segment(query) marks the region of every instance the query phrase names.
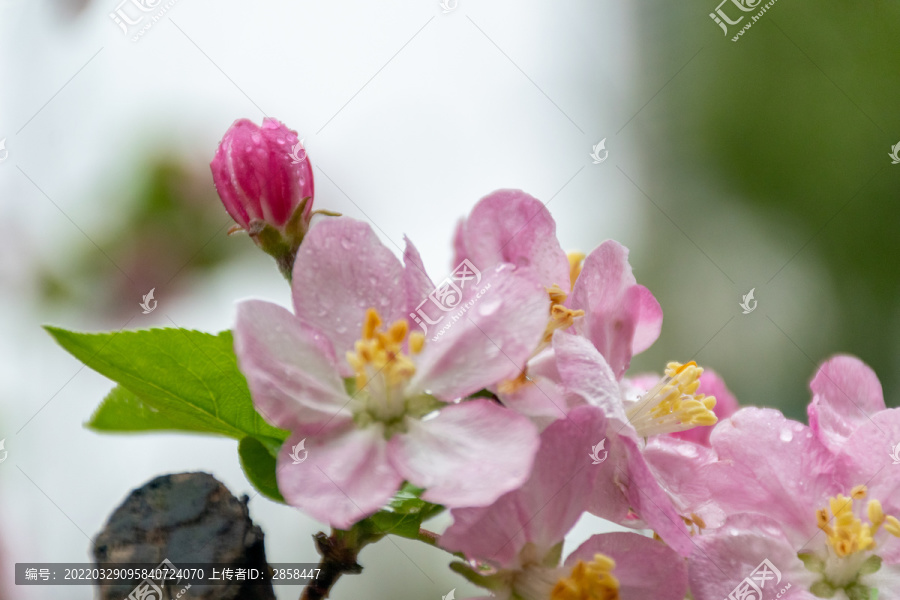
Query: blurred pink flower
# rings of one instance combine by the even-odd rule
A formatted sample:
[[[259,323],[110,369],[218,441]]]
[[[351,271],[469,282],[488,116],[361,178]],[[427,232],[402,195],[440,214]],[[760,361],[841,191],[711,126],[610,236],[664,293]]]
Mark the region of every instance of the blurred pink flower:
[[[322,521],[343,529],[385,505],[404,480],[426,489],[422,498],[452,507],[485,505],[522,484],[528,477],[538,442],[537,431],[529,420],[486,399],[464,399],[496,382],[515,375],[542,334],[548,300],[539,285],[504,266],[484,273],[485,296],[437,339],[427,340],[419,330],[411,333],[407,316],[433,289],[414,246],[407,240],[404,266],[379,240],[368,225],[346,218],[335,218],[314,226],[298,252],[293,275],[294,313],[268,302],[248,301],[239,305],[234,346],[257,408],[274,424],[293,432],[280,453],[278,473],[279,489],[287,501]],[[292,464],[290,449],[304,439],[309,458],[301,466]]]
[[[687,575],[684,560],[663,543],[634,533],[615,533],[594,535],[561,562],[563,540],[584,511],[608,501],[613,481],[618,475],[613,455],[622,449],[614,444],[609,461],[595,466],[587,452],[607,432],[607,420],[601,411],[592,407],[581,407],[572,411],[567,418],[552,423],[541,435],[541,446],[530,478],[520,489],[507,493],[489,507],[456,509],[452,511],[454,522],[441,538],[441,545],[489,568],[474,568],[459,562],[453,568],[502,599],[541,600],[565,600],[571,598],[601,598],[683,600],[686,591]]]

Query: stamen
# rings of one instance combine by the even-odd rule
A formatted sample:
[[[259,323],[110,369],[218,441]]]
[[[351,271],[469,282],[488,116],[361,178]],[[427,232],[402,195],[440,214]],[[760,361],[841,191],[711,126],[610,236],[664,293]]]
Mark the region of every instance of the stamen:
[[[551,600],[619,600],[619,580],[611,573],[615,566],[615,561],[607,556],[597,553],[591,562],[579,561],[572,570],[570,576],[559,579],[551,592]]]
[[[403,344],[409,332],[408,322],[402,319],[395,322],[385,331],[380,316],[374,308],[370,308],[367,312],[362,326],[361,337],[354,345],[354,351],[347,351],[346,358],[356,374],[356,390],[362,390],[368,386],[367,396],[376,400],[369,407],[370,411],[381,418],[390,418],[403,412],[403,387],[415,373],[415,366],[411,359],[403,351]],[[409,349],[412,354],[418,354],[424,346],[425,338],[421,332],[415,332],[409,335]]]
[[[567,254],[570,270],[570,284],[573,289],[575,284],[575,283],[582,270],[583,262],[586,256],[583,252],[570,252]]]
[[[703,371],[694,361],[684,364],[673,362],[668,364],[663,378],[634,405],[627,412],[628,418],[640,436],[645,437],[652,435],[682,431],[698,426],[710,426],[716,424],[718,419],[713,411],[716,401],[714,397],[697,393]]]
[[[872,499],[867,505],[867,514],[871,523],[865,523],[854,514],[854,501],[864,499],[868,491],[865,486],[855,486],[847,497],[840,494],[829,499],[828,509],[823,508],[816,511],[817,527],[828,535],[828,541],[837,556],[841,558],[860,552],[875,548],[874,534],[885,519],[880,502]],[[890,532],[889,525],[892,519],[897,526],[896,531],[900,537],[900,523],[893,516],[886,517],[885,529]],[[829,509],[832,516],[829,519]]]

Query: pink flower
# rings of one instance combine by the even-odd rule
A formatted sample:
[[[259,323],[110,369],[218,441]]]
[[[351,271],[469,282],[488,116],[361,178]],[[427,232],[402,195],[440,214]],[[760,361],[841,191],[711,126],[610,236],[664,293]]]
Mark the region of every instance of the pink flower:
[[[602,412],[592,407],[582,407],[572,411],[568,418],[555,421],[541,434],[541,447],[530,478],[520,489],[505,494],[489,507],[453,509],[454,523],[441,538],[441,546],[459,553],[487,568],[475,568],[463,563],[454,564],[453,568],[476,583],[490,589],[498,599],[559,600],[595,598],[682,600],[686,591],[686,570],[684,562],[674,551],[658,541],[634,533],[612,533],[593,536],[561,562],[562,546],[565,537],[585,510],[606,500],[607,487],[603,482],[612,480],[616,469],[612,449],[608,461],[595,466],[587,451],[607,432],[607,421]]]
[[[298,252],[293,275],[294,314],[269,302],[249,301],[239,305],[234,347],[258,409],[274,424],[293,432],[279,456],[278,481],[282,496],[291,504],[338,528],[346,527],[384,506],[404,480],[426,489],[422,498],[452,507],[485,505],[527,480],[537,445],[537,431],[527,419],[486,399],[465,399],[483,388],[518,373],[543,330],[547,299],[538,284],[503,267],[485,272],[482,285],[489,288],[466,315],[435,340],[411,330],[406,316],[433,290],[416,250],[408,240],[404,266],[378,239],[369,226],[345,217],[324,221],[312,229]],[[304,439],[309,458],[299,466],[291,463],[290,448]]]
[[[312,208],[314,188],[312,168],[301,146],[297,155],[291,155],[299,143],[298,134],[275,119],[265,117],[261,128],[248,119],[237,120],[228,130],[219,145],[211,165],[215,185],[226,209],[240,227],[250,230],[254,221],[261,221],[277,228],[284,226],[304,200],[303,213],[307,223]]]
[[[900,497],[900,473],[890,457],[891,444],[900,438],[900,409],[882,410],[848,428],[843,446],[830,448],[820,440],[823,429],[817,431],[786,418],[774,409],[744,408],[717,426],[711,437],[711,449],[719,459],[701,468],[697,475],[713,493],[713,500],[729,516],[724,526],[695,538],[698,546],[690,561],[691,588],[696,600],[722,600],[766,559],[780,572],[770,596],[789,586],[781,598],[810,600],[827,597],[868,600],[875,589],[884,598],[900,597]],[[820,372],[833,376],[832,384],[856,382],[872,380],[837,377],[848,365],[858,378],[861,364],[842,359],[829,361]],[[821,381],[817,375],[812,386],[817,395],[810,409],[823,416],[830,401],[843,402],[830,394],[821,397]],[[852,396],[872,390],[859,387],[843,390]]]
[[[628,250],[613,240],[605,242],[587,256],[576,252],[566,256],[556,237],[556,226],[550,213],[540,201],[519,190],[500,190],[482,199],[458,228],[455,242],[457,261],[467,258],[482,266],[506,263],[530,269],[547,290],[552,302],[545,343],[555,330],[574,326],[574,330],[588,338],[604,356],[619,379],[627,369],[632,355],[647,350],[657,338],[661,329],[662,313],[660,306],[648,289],[637,284],[627,259]]]
[[[217,191],[226,209],[237,224],[232,231],[244,229],[261,249],[274,257],[283,275],[289,280],[296,252],[308,229],[312,213],[314,186],[312,169],[296,133],[274,119],[266,118],[260,128],[247,119],[237,120],[225,134],[210,165]]]

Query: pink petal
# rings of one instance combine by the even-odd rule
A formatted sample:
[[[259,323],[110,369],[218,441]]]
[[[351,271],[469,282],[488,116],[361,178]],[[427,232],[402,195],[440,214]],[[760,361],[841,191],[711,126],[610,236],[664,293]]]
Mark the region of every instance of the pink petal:
[[[612,486],[622,491],[624,502],[648,528],[652,529],[674,550],[683,556],[689,556],[694,547],[685,525],[671,498],[662,487],[645,460],[636,441],[629,436],[616,433],[611,428],[608,432],[612,456],[615,452],[615,459],[612,464],[614,471],[612,478],[599,478],[594,496],[595,501],[589,509],[591,513],[624,525],[639,526],[635,524],[630,524],[618,514],[622,510],[622,506],[599,499],[612,496]]]
[[[539,442],[537,430],[529,420],[486,399],[476,399],[443,407],[435,417],[423,420],[407,419],[407,432],[393,437],[389,442],[390,457],[397,470],[411,483],[426,490],[422,495],[423,499],[450,507],[483,506],[492,503],[503,494],[520,486],[528,477]]]
[[[285,443],[279,455],[277,474],[279,488],[287,503],[302,510],[319,521],[341,529],[347,529],[356,522],[377,511],[387,503],[403,482],[403,478],[393,469],[388,458],[388,450],[382,427],[374,426],[358,430],[351,423],[346,428],[321,437],[305,437],[305,449],[308,453],[306,460],[296,465],[291,457],[292,447],[304,439],[305,433],[295,433]]]
[[[808,414],[810,426],[819,439],[835,453],[858,426],[869,421],[869,417],[885,408],[881,384],[872,369],[856,357],[840,355],[828,360],[820,367],[810,385],[814,397],[808,407]]]
[[[298,317],[323,332],[331,341],[338,356],[343,357],[360,337],[363,320],[368,308],[377,309],[385,326],[407,317],[406,294],[396,292],[403,287],[404,270],[399,260],[380,241],[368,224],[344,217],[324,219],[310,230],[298,252],[294,267],[292,288],[295,311]],[[351,375],[350,366],[341,361],[342,375]]]
[[[498,389],[497,394],[504,405],[515,411],[527,416],[542,430],[556,419],[564,418],[570,407],[566,393],[561,384],[554,351],[549,347],[527,362],[528,381],[508,393]]]
[[[779,411],[772,409],[744,408],[717,425],[711,436],[711,448],[719,455],[719,462],[703,468],[702,473],[714,494],[714,499],[726,513],[747,512],[764,512],[780,522],[790,538],[798,543],[803,543],[817,532],[814,511],[822,500],[838,493],[849,493],[833,482],[834,458],[808,428],[800,423],[786,419]]]
[[[588,255],[567,304],[571,309],[582,309],[586,313],[584,318],[576,323],[576,330],[589,339],[607,360],[617,379],[622,377],[630,363],[633,346],[644,305],[647,301],[643,289],[637,286],[627,259],[628,250],[616,241],[606,241]]]
[[[688,517],[693,513],[701,517],[707,528],[716,528],[724,522],[725,514],[713,500],[713,495],[704,478],[699,476],[699,471],[703,466],[715,463],[719,459],[711,449],[694,443],[667,436],[655,436],[650,438],[643,450],[643,457],[672,499],[679,513]]]
[[[896,464],[892,456],[894,448],[900,443],[900,409],[893,408],[874,413],[871,418],[858,426],[842,445],[837,455],[836,478],[844,489],[844,494],[855,485],[865,484],[869,489],[869,497],[882,501],[886,514],[900,516],[900,464]],[[896,455],[900,458],[900,447]]]
[[[713,396],[717,399],[714,411],[720,421],[729,417],[738,410],[739,405],[736,399],[719,375],[707,368],[701,376],[698,392],[708,396]],[[671,436],[706,446],[709,446],[709,441],[713,428],[709,426],[701,426],[685,431],[672,433]]]
[[[484,274],[482,279],[463,300],[454,312],[448,312],[438,325],[430,326],[423,351],[417,358],[417,371],[410,385],[409,394],[427,390],[445,400],[452,400],[492,386],[499,382],[517,377],[525,367],[527,360],[540,341],[545,328],[549,309],[549,299],[545,291],[533,279],[507,267],[502,267]]]
[[[541,434],[540,447],[530,478],[520,489],[507,493],[490,507],[453,509],[454,524],[441,536],[441,546],[507,568],[518,566],[518,554],[528,541],[536,545],[539,554],[545,553],[562,540],[580,517],[592,495],[595,480],[601,473],[589,458],[590,448],[602,439],[606,430],[606,420],[601,411],[592,407],[581,407],[573,410],[566,419],[555,421]]]
[[[293,430],[302,425],[315,424],[337,426],[351,418],[347,405],[349,400],[338,372],[336,359],[330,341],[311,327],[304,324],[286,309],[271,303],[252,300],[239,303],[234,336],[235,351],[241,370],[247,378],[254,404],[266,420],[280,427]]]
[[[663,318],[663,313],[660,305],[650,290],[642,285],[638,285],[640,301],[640,311],[632,344],[632,354],[638,354],[648,349],[659,337],[661,330]]]
[[[404,281],[406,296],[406,308],[411,311],[433,291],[435,286],[427,274],[420,254],[410,239],[404,236],[406,246],[404,254]]]
[[[556,331],[553,338],[553,348],[556,355],[560,378],[567,391],[580,397],[588,404],[601,408],[608,418],[613,419],[622,424],[628,423],[624,408],[620,387],[612,370],[600,352],[584,337]]]
[[[567,292],[570,286],[569,265],[568,260],[557,239],[555,222],[543,203],[522,191],[506,189],[494,192],[478,202],[467,219],[457,232],[457,263],[466,257],[479,268],[485,270],[504,262],[520,267],[526,266],[535,270],[541,283],[547,288],[555,284]]]
[[[766,565],[773,578],[768,580],[763,588],[764,598],[775,598],[790,583],[790,587],[778,600],[817,600],[808,590],[818,576],[807,570],[797,556],[797,551],[772,518],[763,515],[741,514],[730,518],[725,526],[713,532],[709,532],[696,538],[697,547],[689,561],[689,576],[690,588],[695,600],[724,600],[746,578],[751,576],[765,560],[769,560],[772,566],[780,572],[780,577]]]
[[[612,574],[619,580],[620,586],[619,592],[621,600],[683,600],[687,591],[688,579],[686,564],[682,558],[663,543],[636,533],[618,532],[596,535],[591,537],[568,556],[565,562],[566,566],[574,566],[578,561],[591,562],[596,554],[602,554],[613,559],[616,564]]]

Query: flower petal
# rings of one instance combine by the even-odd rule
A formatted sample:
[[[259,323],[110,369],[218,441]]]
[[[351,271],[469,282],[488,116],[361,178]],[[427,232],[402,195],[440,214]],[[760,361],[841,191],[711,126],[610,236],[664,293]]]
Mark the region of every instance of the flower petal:
[[[781,530],[777,522],[765,515],[739,514],[730,518],[723,528],[696,537],[697,548],[688,561],[690,589],[695,600],[719,600],[732,597],[731,593],[746,578],[751,577],[766,559],[779,573],[774,572],[769,565],[765,565],[769,576],[763,588],[764,597],[792,600],[816,600],[815,596],[807,591],[816,579],[816,574],[807,570],[797,556],[797,551]],[[789,585],[789,590],[781,593]],[[758,577],[754,582],[759,585]]]
[[[522,487],[504,495],[489,507],[453,509],[454,524],[441,536],[441,544],[444,548],[506,568],[518,566],[518,554],[528,541],[535,544],[538,554],[546,553],[563,539],[582,514],[592,494],[595,479],[600,473],[589,457],[591,447],[602,439],[606,430],[606,420],[602,412],[592,406],[573,409],[567,418],[555,421],[540,436],[540,448],[529,479]]]
[[[423,261],[416,247],[408,237],[404,236],[405,245],[404,258],[404,281],[406,296],[406,310],[414,311],[419,303],[426,299],[432,292],[435,286],[426,273]]]
[[[626,416],[619,384],[612,370],[604,358],[587,338],[558,331],[553,336],[553,346],[557,359],[557,365],[562,383],[567,391],[583,399],[588,404],[600,407],[609,419],[613,419],[622,424],[627,424],[628,420]]]
[[[534,425],[526,418],[485,399],[477,399],[443,407],[433,419],[407,419],[407,433],[395,435],[389,442],[390,457],[397,470],[411,483],[426,489],[421,498],[450,507],[481,506],[489,504],[505,493],[520,486],[528,477],[539,443],[538,434]]]
[[[687,591],[688,579],[686,564],[678,554],[661,542],[639,534],[627,532],[616,532],[592,536],[568,556],[565,562],[566,566],[574,566],[578,561],[591,562],[596,554],[602,554],[613,559],[616,564],[612,572],[620,583],[619,596],[622,600],[683,600]]]
[[[378,425],[359,430],[351,424],[343,429],[324,436],[306,437],[305,433],[295,432],[283,446],[278,458],[277,478],[279,489],[288,504],[300,509],[319,521],[341,529],[347,529],[357,521],[376,512],[390,500],[404,480],[389,463],[387,446],[382,429]],[[291,455],[292,448],[305,438],[306,461],[296,465]]]
[[[478,202],[465,222],[459,227],[456,238],[457,263],[468,257],[478,268],[488,269],[504,262],[520,267],[531,267],[538,275],[539,280],[546,288],[556,284],[566,292],[570,291],[568,260],[557,239],[555,222],[543,203],[520,190],[503,189],[492,193]]]
[[[866,484],[869,490],[869,496],[881,500],[886,514],[900,516],[900,461],[894,459],[892,455],[900,457],[900,409],[894,408],[874,413],[870,419],[859,425],[847,439],[836,456],[835,476],[844,489],[844,493],[855,485]]]
[[[658,338],[660,334],[663,320],[663,313],[660,305],[650,290],[641,285],[637,285],[640,301],[640,311],[632,344],[632,354],[638,354],[648,349]]]
[[[659,481],[649,467],[636,440],[623,433],[614,432],[611,428],[607,431],[613,472],[611,477],[598,478],[593,497],[594,501],[588,509],[592,514],[630,527],[640,527],[641,523],[629,522],[631,518],[621,516],[623,509],[628,513],[632,513],[648,528],[652,529],[674,550],[684,556],[690,555],[693,545],[685,525],[671,498],[661,486]],[[610,501],[618,490],[621,499]]]
[[[234,334],[234,346],[240,368],[247,379],[255,407],[268,421],[280,427],[293,430],[302,425],[330,423],[337,426],[351,417],[347,406],[349,399],[339,374],[333,350],[328,340],[313,328],[304,324],[286,309],[268,302],[251,300],[239,303]]]
[[[808,427],[785,418],[779,411],[772,409],[744,408],[716,426],[711,436],[711,448],[719,455],[719,461],[702,468],[701,476],[708,478],[707,484],[714,493],[714,499],[726,513],[747,512],[762,512],[778,520],[789,537],[797,543],[803,544],[818,531],[814,512],[823,498],[850,491],[841,489],[833,479],[834,457],[811,432]]]
[[[607,360],[617,379],[622,377],[630,363],[634,341],[641,318],[643,305],[647,302],[642,286],[637,286],[627,259],[629,250],[617,242],[609,240],[602,244],[588,255],[567,304],[568,308],[585,310],[585,317],[575,323],[576,330],[589,339]]]
[[[403,287],[404,269],[395,255],[382,244],[368,224],[344,217],[324,219],[310,230],[299,250],[294,265],[292,286],[295,311],[299,318],[317,328],[330,339],[338,356],[352,349],[360,336],[365,314],[369,308],[375,308],[386,325],[407,317],[406,294],[396,292]],[[350,366],[340,361],[342,374],[348,377],[351,373]]]
[[[810,426],[818,438],[832,451],[837,452],[846,440],[859,425],[868,422],[873,413],[886,409],[881,385],[875,373],[864,363],[853,356],[839,355],[828,360],[819,369],[810,384],[814,396],[807,409]]]
[[[438,325],[429,326],[429,334],[422,352],[417,358],[416,373],[410,384],[409,393],[427,390],[446,401],[462,397],[519,375],[525,367],[527,359],[538,344],[543,334],[549,309],[549,298],[539,284],[527,275],[505,266],[484,274],[482,279],[460,303],[455,312],[447,312]]]
[[[714,463],[719,459],[710,448],[668,436],[655,436],[650,438],[643,450],[644,458],[672,499],[680,514],[687,517],[693,513],[702,519],[706,528],[715,528],[722,525],[726,515],[713,500],[713,495],[704,479],[697,475],[701,467]]]

